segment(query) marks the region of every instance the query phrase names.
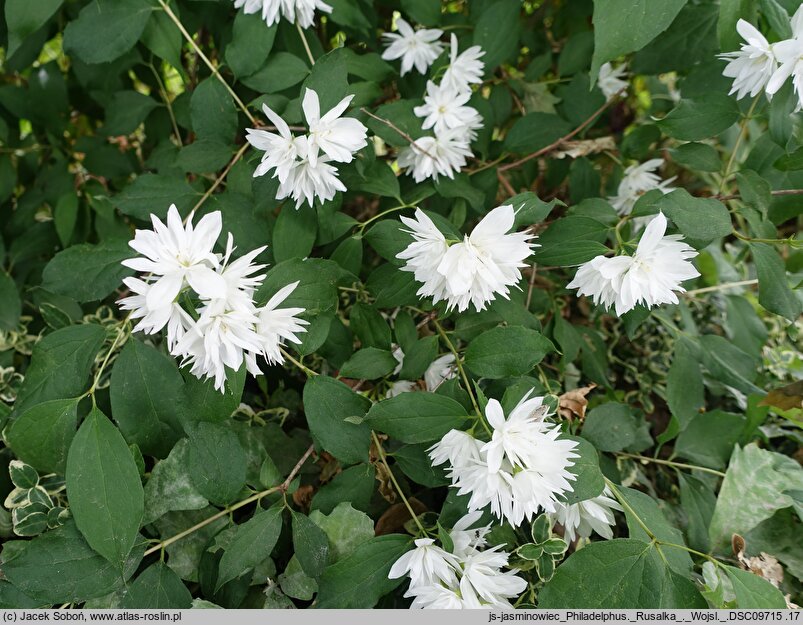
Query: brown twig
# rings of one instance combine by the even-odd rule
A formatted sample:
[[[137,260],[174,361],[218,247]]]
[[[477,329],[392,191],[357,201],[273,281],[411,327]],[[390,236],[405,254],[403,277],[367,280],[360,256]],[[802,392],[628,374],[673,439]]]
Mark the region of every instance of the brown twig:
[[[616,101],[622,92],[620,92],[606,102],[599,108],[587,119],[576,128],[551,144],[517,161],[499,167],[499,171],[502,172],[515,168],[531,160],[538,158],[547,154],[559,147],[563,143],[570,140],[595,121],[597,117]]]
[[[772,190],[771,193],[772,196],[782,196],[803,195],[803,189],[783,189],[781,190]],[[740,198],[742,196],[738,194],[718,195],[711,196],[711,199],[716,199],[722,201],[726,201]]]
[[[516,192],[507,178],[503,173],[501,167],[497,171],[497,176],[500,182],[507,192],[511,197],[516,195]]]
[[[215,180],[208,190],[203,195],[195,205],[190,213],[193,213],[209,198],[226,177],[230,171],[243,155],[250,145],[249,143],[245,143],[238,151],[219,176]]]
[[[430,157],[431,159],[436,160],[432,155],[416,143],[415,139],[397,126],[390,120],[380,117],[367,110],[364,106],[359,110],[375,120],[385,124],[396,132],[411,144],[416,149]]]

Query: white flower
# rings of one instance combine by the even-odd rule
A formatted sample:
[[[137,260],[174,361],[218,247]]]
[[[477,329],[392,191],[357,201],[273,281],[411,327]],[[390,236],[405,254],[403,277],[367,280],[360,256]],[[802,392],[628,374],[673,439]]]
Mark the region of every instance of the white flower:
[[[577,454],[573,452],[577,445],[574,441],[559,439],[560,428],[543,420],[546,413],[542,396],[530,399],[528,392],[506,419],[497,400],[490,400],[486,408],[486,418],[493,429],[491,442],[483,444],[466,433],[453,430],[428,451],[434,465],[450,463],[447,474],[460,495],[469,494],[468,511],[480,510],[489,505],[493,516],[506,519],[514,528],[543,510],[554,513],[559,496],[572,489],[570,482],[576,478],[568,470]]]
[[[483,124],[482,118],[474,108],[466,105],[472,95],[470,91],[457,92],[451,88],[442,85],[437,87],[433,81],[428,81],[423,106],[418,106],[413,109],[416,116],[425,118],[421,129],[433,128],[436,134],[448,129],[464,128],[467,134],[473,135],[470,139],[476,138],[475,130],[482,128]]]
[[[422,284],[417,293],[420,297],[427,297],[434,296],[437,301],[445,298],[446,288],[446,277],[432,270],[439,266],[448,248],[445,237],[426,214],[417,208],[415,212],[415,220],[401,216],[401,221],[410,229],[406,231],[413,236],[414,240],[407,248],[398,254],[397,258],[407,261],[402,270],[414,273],[415,279]]]
[[[425,136],[415,139],[413,143],[400,152],[397,159],[400,167],[406,169],[408,175],[412,175],[417,183],[429,178],[437,180],[440,175],[453,178],[455,173],[466,165],[466,159],[472,156],[465,130],[463,127],[441,131],[435,137]]]
[[[596,303],[610,307],[612,303],[617,315],[623,315],[640,303],[649,308],[667,303],[678,304],[678,299],[675,292],[684,292],[681,282],[700,275],[690,260],[698,253],[682,241],[682,235],[664,236],[667,225],[666,217],[660,212],[645,228],[634,255],[609,258],[599,256],[592,260],[593,269],[585,270],[585,265],[581,267],[574,279],[566,288],[579,288],[578,295],[590,295]]]
[[[598,86],[607,99],[609,100],[627,88],[629,83],[623,79],[626,75],[626,67],[624,64],[614,68],[611,63],[607,62],[600,67],[597,82]]]
[[[328,164],[328,157],[318,155],[315,165],[308,159],[309,149],[307,137],[297,137],[296,143],[300,160],[295,161],[289,171],[286,179],[281,181],[277,194],[277,199],[284,199],[289,197],[295,200],[295,208],[298,209],[305,201],[312,207],[316,196],[322,203],[333,199],[337,191],[345,192],[347,189],[338,177],[336,168]]]
[[[627,215],[631,213],[635,204],[639,198],[647,192],[656,189],[661,191],[665,194],[674,189],[669,186],[675,179],[675,177],[662,181],[655,171],[665,162],[661,158],[648,160],[641,164],[632,165],[626,168],[622,179],[619,184],[617,195],[608,198],[612,205],[620,215]]]
[[[234,8],[244,8],[245,14],[253,14],[261,11],[263,20],[270,26],[279,22],[282,17],[292,23],[296,22],[305,29],[313,25],[315,9],[328,13],[332,13],[332,7],[320,0],[234,0]]]
[[[491,526],[487,525],[480,528],[470,529],[482,516],[482,512],[478,511],[474,511],[467,514],[457,521],[449,535],[454,547],[453,552],[458,558],[465,558],[484,548],[487,543],[485,536],[490,532]]]
[[[458,39],[452,32],[451,37],[450,63],[441,81],[441,86],[452,89],[457,92],[470,90],[470,84],[481,84],[485,65],[483,61],[479,60],[485,53],[480,46],[471,46],[458,55]]]
[[[791,77],[795,91],[799,99],[798,111],[803,105],[803,4],[797,10],[791,21],[793,35],[791,39],[775,43],[773,48],[777,61],[780,65],[767,84],[767,94],[774,94],[779,90],[787,78]]]
[[[602,494],[594,498],[569,505],[559,502],[556,506],[556,511],[553,516],[555,520],[563,526],[565,540],[570,543],[574,541],[576,537],[587,538],[594,532],[606,539],[610,539],[614,536],[611,527],[616,523],[612,510],[622,510],[620,504],[611,497],[612,494],[606,485]]]
[[[265,152],[262,157],[261,161],[254,173],[254,177],[262,176],[272,169],[276,169],[276,175],[281,183],[286,181],[298,157],[297,139],[292,134],[286,122],[266,105],[263,105],[263,111],[271,122],[276,128],[279,134],[259,129],[247,128],[246,140],[254,147]]]
[[[410,609],[464,609],[474,607],[466,604],[456,590],[444,586],[439,584],[432,585],[408,590],[405,596],[410,596],[414,597]]]
[[[434,539],[422,538],[415,541],[416,547],[402,555],[393,565],[387,576],[392,579],[408,575],[410,579],[410,587],[425,586],[438,582],[442,582],[448,586],[453,586],[457,584],[456,569],[459,565],[457,558],[436,545]]]
[[[720,54],[719,57],[729,61],[723,72],[723,76],[734,79],[730,94],[736,93],[739,100],[747,95],[755,96],[768,85],[770,78],[776,76],[777,62],[773,47],[759,31],[747,21],[740,19],[737,23],[737,31],[747,43],[742,45],[739,51]],[[778,84],[778,89],[788,75],[788,73]],[[771,94],[775,92],[768,89]]]
[[[414,67],[419,73],[424,74],[432,63],[436,60],[443,50],[442,44],[438,40],[444,32],[438,29],[424,29],[414,30],[404,19],[400,17],[395,20],[399,33],[384,33],[383,37],[390,43],[382,55],[383,60],[395,60],[401,58],[401,75],[403,76]]]
[[[134,239],[128,243],[132,248],[143,256],[122,261],[123,265],[140,272],[151,274],[150,287],[144,295],[148,312],[164,307],[169,307],[185,286],[189,284],[202,297],[221,297],[225,295],[226,283],[215,270],[219,265],[219,260],[212,250],[222,228],[221,215],[218,210],[205,216],[193,228],[191,215],[185,227],[175,205],[171,205],[168,211],[167,226],[155,215],[150,215],[154,230],[136,230]]]
[[[453,378],[456,374],[455,355],[450,353],[438,358],[429,365],[424,375],[424,380],[428,391],[433,392],[445,381]]]
[[[472,303],[478,311],[484,310],[487,304],[495,299],[497,294],[507,299],[510,286],[516,285],[521,278],[520,269],[527,265],[523,262],[537,245],[529,241],[535,236],[525,233],[508,232],[514,227],[515,215],[512,205],[503,205],[492,210],[480,221],[470,234],[465,236],[463,242],[450,246],[436,271],[446,278],[448,309],[457,308],[461,313]]]
[[[266,304],[256,310],[257,319],[256,326],[256,331],[260,338],[260,352],[270,364],[283,363],[284,359],[279,348],[287,341],[298,344],[302,341],[295,335],[306,331],[307,321],[296,317],[306,309],[300,307],[286,308],[277,308],[295,289],[300,282],[296,281],[284,287],[274,294]]]
[[[170,302],[165,305],[152,308],[147,304],[147,295],[152,286],[146,282],[136,277],[129,277],[122,280],[133,294],[120,300],[118,304],[122,310],[131,310],[131,319],[141,319],[133,329],[135,333],[141,331],[147,334],[155,334],[167,326],[167,341],[168,349],[172,349],[175,344],[183,335],[186,329],[191,323],[191,319],[175,301]]]
[[[354,153],[367,145],[366,137],[367,129],[358,119],[340,117],[355,96],[349,95],[344,98],[334,107],[321,117],[319,98],[316,92],[307,88],[303,99],[302,106],[309,129],[308,148],[308,157],[312,165],[316,166],[318,149],[325,153],[332,161],[347,163],[352,161]]]
[[[463,575],[460,581],[460,589],[464,599],[477,597],[486,604],[501,607],[510,607],[507,600],[521,594],[527,587],[527,583],[523,578],[516,576],[517,570],[501,571],[508,563],[508,553],[501,551],[501,546],[496,546],[491,549],[471,554],[465,560],[463,564]]]
[[[392,383],[385,395],[386,398],[390,398],[395,397],[403,393],[415,391],[416,387],[416,383],[408,380],[399,380]]]

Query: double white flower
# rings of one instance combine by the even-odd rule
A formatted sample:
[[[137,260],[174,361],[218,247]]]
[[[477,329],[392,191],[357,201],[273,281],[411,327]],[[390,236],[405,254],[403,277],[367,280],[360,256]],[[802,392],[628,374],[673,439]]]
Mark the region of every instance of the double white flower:
[[[666,194],[673,190],[670,184],[674,181],[675,177],[663,180],[655,172],[663,165],[664,159],[657,158],[627,167],[619,184],[616,196],[607,198],[620,215],[629,215],[640,197],[651,190],[659,190]]]
[[[600,67],[597,80],[597,84],[608,101],[621,92],[627,89],[629,83],[624,79],[627,73],[626,66],[623,64],[615,68],[610,62],[606,62]]]
[[[556,511],[552,516],[553,520],[561,524],[564,529],[564,538],[570,544],[577,538],[589,538],[593,532],[606,539],[611,539],[613,535],[612,526],[616,523],[612,510],[622,510],[621,505],[613,498],[610,489],[606,486],[602,494],[596,497],[573,504],[567,504],[560,502],[556,505]]]
[[[300,343],[295,334],[305,331],[306,321],[296,318],[304,309],[300,308],[277,309],[278,305],[296,288],[297,282],[281,289],[265,306],[257,307],[252,297],[264,279],[264,274],[255,275],[266,266],[253,263],[255,259],[265,248],[261,247],[231,262],[234,246],[232,234],[228,236],[226,252],[223,256],[214,253],[213,248],[222,228],[221,212],[217,211],[204,216],[194,228],[191,215],[185,227],[175,206],[170,205],[166,225],[152,214],[153,230],[137,230],[130,246],[143,256],[122,261],[124,265],[143,273],[141,278],[126,278],[124,282],[134,294],[121,300],[119,304],[122,309],[132,311],[131,318],[140,320],[134,330],[154,334],[168,326],[167,346],[171,354],[181,359],[197,378],[214,378],[216,389],[223,391],[228,369],[237,370],[244,364],[253,375],[261,374],[257,361],[258,356],[264,356],[269,363],[282,363],[281,345],[286,341]]]
[[[741,45],[740,50],[719,55],[721,59],[729,60],[728,64],[723,71],[723,75],[734,80],[730,93],[736,93],[739,99],[749,95],[753,97],[763,90],[770,96],[778,92],[786,81],[791,76],[795,92],[799,100],[798,109],[803,107],[803,6],[800,6],[791,19],[792,38],[770,44],[761,32],[748,22],[740,19],[737,24],[737,30],[746,43]]]
[[[302,103],[302,107],[309,130],[306,136],[294,136],[286,122],[266,105],[262,105],[264,112],[279,134],[261,129],[247,129],[247,140],[256,148],[265,152],[253,176],[261,176],[273,170],[280,183],[277,199],[294,198],[297,209],[304,201],[312,205],[316,197],[322,202],[331,200],[337,191],[347,191],[330,161],[348,163],[353,160],[353,154],[367,145],[367,129],[359,120],[341,117],[353,99],[353,95],[347,96],[321,117],[318,93],[307,88]]]
[[[443,50],[443,46],[439,41],[444,31],[437,29],[413,29],[411,25],[399,16],[395,21],[399,33],[384,33],[383,37],[390,43],[382,55],[383,60],[395,60],[401,58],[401,75],[403,76],[414,67],[420,74],[425,74],[431,64],[436,60]]]
[[[590,296],[596,304],[615,309],[617,315],[622,315],[641,304],[648,308],[668,303],[677,304],[679,300],[674,292],[684,292],[681,282],[701,275],[689,260],[698,254],[695,250],[683,242],[681,235],[665,235],[668,220],[660,213],[645,227],[634,256],[623,255],[612,257],[598,256],[581,266],[572,282],[566,286],[571,289],[578,289],[578,295]]]
[[[516,575],[517,569],[502,571],[508,564],[509,554],[503,551],[501,545],[486,550],[485,536],[490,530],[490,525],[475,529],[469,529],[482,517],[479,512],[471,512],[459,520],[450,534],[454,549],[451,553],[436,545],[433,539],[416,539],[415,548],[401,556],[393,565],[388,575],[391,580],[407,575],[411,581],[404,597],[413,597],[412,609],[475,609],[485,607],[511,608],[509,600],[521,594],[527,587],[526,581]]]
[[[417,293],[421,297],[432,297],[434,303],[445,299],[448,309],[456,308],[462,313],[472,304],[479,312],[498,295],[508,299],[510,286],[515,286],[521,278],[521,268],[526,266],[525,260],[537,245],[530,242],[534,234],[510,232],[514,225],[515,215],[512,205],[504,205],[491,210],[463,240],[450,245],[429,217],[421,209],[416,209],[415,219],[400,217],[415,240],[396,257],[407,261],[402,270],[414,273],[416,280],[422,283]]]
[[[278,23],[282,17],[291,23],[298,23],[302,28],[307,28],[313,25],[316,10],[331,14],[333,8],[321,0],[234,0],[234,8],[242,8],[246,14],[261,13],[262,18],[268,26]]]
[[[485,444],[464,431],[452,430],[429,450],[433,465],[448,463],[447,473],[460,495],[466,494],[470,496],[468,507],[470,511],[480,510],[488,506],[496,517],[505,519],[515,528],[526,519],[530,520],[542,510],[551,513],[556,513],[559,496],[572,489],[570,482],[576,478],[568,469],[578,455],[574,453],[577,443],[559,438],[560,426],[543,421],[548,414],[548,407],[543,404],[543,397],[530,398],[528,392],[506,419],[499,401],[490,399],[484,412],[492,430],[491,440]]]

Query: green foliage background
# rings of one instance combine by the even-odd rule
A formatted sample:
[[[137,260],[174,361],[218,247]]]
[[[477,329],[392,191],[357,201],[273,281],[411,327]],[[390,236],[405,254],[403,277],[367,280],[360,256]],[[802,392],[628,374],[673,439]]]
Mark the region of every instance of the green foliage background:
[[[594,383],[585,418],[568,413],[564,428],[583,442],[573,502],[599,495],[607,478],[626,505],[611,541],[594,541],[566,556],[561,549],[537,566],[519,561],[531,586],[521,604],[548,607],[785,607],[783,593],[800,602],[801,546],[800,320],[803,253],[794,240],[803,204],[803,124],[790,86],[768,101],[733,100],[716,53],[737,48],[736,19],[749,18],[773,39],[783,38],[797,0],[470,0],[465,2],[329,0],[335,10],[304,34],[316,63],[311,65],[296,27],[285,22],[274,27],[234,9],[230,0],[5,0],[0,26],[0,421],[3,425],[0,607],[21,607],[406,607],[401,580],[387,580],[388,568],[412,544],[400,491],[429,527],[450,526],[466,509],[424,450],[446,432],[475,418],[475,406],[494,396],[509,408],[530,388],[552,396]],[[182,212],[220,210],[242,253],[268,243],[262,301],[288,282],[301,281],[288,304],[305,307],[310,329],[292,352],[300,366],[268,367],[258,380],[233,371],[223,395],[179,369],[157,337],[137,336],[116,308],[133,230],[172,204]],[[412,113],[427,80],[381,60],[380,33],[389,30],[394,10],[417,23],[445,28],[485,49],[486,81],[471,101],[487,122],[473,146],[477,159],[455,178],[417,184],[390,166],[405,137],[359,110],[361,106],[416,137],[421,123]],[[663,212],[697,249],[700,278],[678,305],[613,318],[564,290],[576,266],[631,235],[604,198],[614,194],[624,163],[665,157],[679,191],[644,195],[633,215]],[[421,205],[457,234],[514,194],[518,228],[535,225],[540,244],[519,291],[481,312],[447,315],[415,296],[416,285],[394,256],[410,241],[399,229],[398,212]],[[244,144],[244,129],[259,123],[263,101],[298,125],[303,86],[318,90],[324,110],[351,92],[355,112],[379,139],[340,172],[349,191],[314,209],[276,202],[276,181],[251,176],[260,156]],[[464,373],[430,392],[384,399],[391,380],[418,380],[438,354],[456,352]],[[785,567],[781,590],[739,567],[730,545],[734,532],[744,536],[749,557],[767,551]],[[625,56],[635,76],[628,97],[610,104],[591,82],[601,64]],[[495,529],[492,541],[552,554],[549,528]],[[575,155],[559,155],[569,134],[581,146]],[[398,344],[407,356],[398,376],[391,350]]]

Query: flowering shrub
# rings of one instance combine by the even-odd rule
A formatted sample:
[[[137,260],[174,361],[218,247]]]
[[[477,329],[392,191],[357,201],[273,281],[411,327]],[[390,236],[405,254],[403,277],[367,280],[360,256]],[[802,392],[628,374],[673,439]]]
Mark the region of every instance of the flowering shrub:
[[[6,0],[0,33],[4,82],[0,88],[0,422],[2,426],[0,604],[4,607],[258,608],[701,607],[782,608],[800,601],[801,430],[803,363],[800,352],[803,252],[797,238],[803,203],[803,11],[796,0],[471,0],[467,2],[335,0]]]

